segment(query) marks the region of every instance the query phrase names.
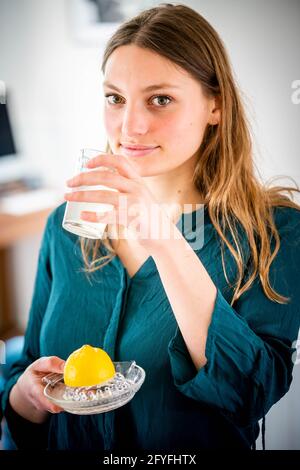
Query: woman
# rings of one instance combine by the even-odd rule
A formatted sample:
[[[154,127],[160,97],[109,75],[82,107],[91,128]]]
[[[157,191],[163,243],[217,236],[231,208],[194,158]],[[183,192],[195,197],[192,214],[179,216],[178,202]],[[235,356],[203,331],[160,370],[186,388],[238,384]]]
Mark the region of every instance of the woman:
[[[82,214],[83,220],[107,222],[107,240],[94,242],[82,240],[80,254],[77,237],[61,229],[64,204],[49,217],[41,249],[35,289],[22,357],[12,369],[3,399],[4,412],[17,445],[21,448],[133,450],[176,450],[226,448],[253,448],[259,432],[258,420],[288,391],[292,378],[292,356],[300,322],[297,298],[300,294],[299,269],[299,206],[281,193],[285,188],[266,188],[254,176],[250,138],[244,113],[225,50],[217,34],[204,18],[186,6],[163,5],[146,11],[121,26],[108,43],[103,60],[106,129],[110,151],[90,161],[90,168],[111,167],[117,171],[94,171],[75,176],[68,184],[72,188],[102,184],[119,191],[76,191],[65,196],[67,200],[111,203],[115,210],[103,215],[87,212]],[[90,416],[78,416],[62,412],[43,396],[42,376],[50,372],[62,372],[67,355],[85,343],[104,348],[116,362],[133,359],[147,371],[145,383],[130,403],[112,412]],[[196,245],[190,241],[191,232],[196,233]],[[182,229],[187,217],[190,225],[187,230]]]

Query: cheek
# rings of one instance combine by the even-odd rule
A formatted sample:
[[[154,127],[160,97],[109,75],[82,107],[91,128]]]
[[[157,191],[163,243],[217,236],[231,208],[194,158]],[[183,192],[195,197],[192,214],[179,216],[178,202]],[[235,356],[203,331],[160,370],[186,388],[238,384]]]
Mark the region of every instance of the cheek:
[[[192,112],[186,113],[185,118],[183,122],[181,122],[181,131],[178,132],[187,144],[188,141],[191,147],[197,148],[201,145],[203,138],[204,133],[207,125],[207,119],[205,110],[201,108]]]
[[[116,115],[112,112],[108,110],[104,110],[104,112],[103,116],[105,129],[108,137],[113,137],[116,133],[118,129],[119,125],[119,120]]]
[[[190,111],[189,112],[185,112],[166,120],[160,128],[160,134],[164,136],[169,143],[169,147],[176,151],[176,149],[180,151],[184,148],[194,149],[199,147],[201,143],[206,123],[202,115],[197,114],[193,116]]]
[[[160,137],[169,142],[175,146],[177,145],[177,142],[180,142],[184,133],[184,128],[186,125],[186,121],[183,117],[176,113],[167,117],[165,116],[161,119],[157,119],[155,122],[155,129],[156,133],[160,135]]]

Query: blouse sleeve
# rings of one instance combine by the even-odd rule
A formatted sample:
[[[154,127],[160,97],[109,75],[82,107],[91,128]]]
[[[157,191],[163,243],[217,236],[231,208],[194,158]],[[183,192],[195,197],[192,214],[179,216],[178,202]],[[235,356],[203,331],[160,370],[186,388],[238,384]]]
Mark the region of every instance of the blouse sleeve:
[[[48,302],[50,294],[52,278],[50,266],[50,250],[51,228],[53,220],[53,216],[49,216],[39,252],[38,264],[33,295],[25,337],[23,350],[20,359],[11,366],[9,373],[8,379],[5,384],[1,399],[2,410],[7,422],[12,437],[18,448],[22,449],[35,448],[46,448],[47,444],[47,422],[42,424],[35,424],[23,418],[12,409],[9,403],[9,396],[11,389],[21,375],[30,364],[40,357],[40,347],[39,340],[42,321]]]
[[[222,292],[218,289],[211,323],[209,327],[206,348],[207,364],[197,372],[192,362],[182,336],[178,327],[169,345],[169,355],[175,386],[186,396],[216,408],[238,426],[247,426],[256,422],[287,392],[291,384],[294,354],[300,322],[300,278],[299,274],[300,258],[300,213],[293,209],[294,217],[279,231],[281,239],[281,247],[270,269],[270,282],[277,292],[291,298],[288,304],[280,304],[269,300],[264,294],[260,281],[256,279],[249,290],[248,289],[232,307],[225,299]]]

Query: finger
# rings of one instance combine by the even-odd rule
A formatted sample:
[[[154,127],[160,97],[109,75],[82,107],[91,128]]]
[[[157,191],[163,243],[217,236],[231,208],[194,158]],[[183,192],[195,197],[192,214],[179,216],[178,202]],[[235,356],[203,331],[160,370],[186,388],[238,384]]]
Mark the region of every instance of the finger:
[[[88,202],[103,203],[110,204],[114,206],[118,206],[119,202],[119,193],[111,190],[95,190],[91,191],[76,191],[64,194],[65,199],[69,201],[80,202]]]
[[[133,166],[124,155],[118,155],[104,154],[93,158],[87,164],[87,168],[95,168],[99,166],[108,166],[116,168],[121,175],[125,177],[139,180],[141,178],[140,176]]]
[[[108,224],[117,225],[119,224],[119,219],[118,221],[117,213],[115,210],[111,210],[103,213],[98,213],[90,211],[82,211],[80,215],[80,218],[87,221],[96,223],[99,222]]]
[[[54,413],[58,413],[64,410],[51,402],[48,399],[44,398],[39,398],[36,402],[36,406],[38,410],[43,411],[47,411],[54,414]]]
[[[63,409],[54,404],[49,400],[45,397],[42,397],[37,400],[37,408],[41,411],[47,411],[53,413],[57,413],[63,411]]]
[[[30,366],[34,371],[43,372],[50,372],[63,373],[65,361],[60,358],[56,356],[50,356],[48,357],[43,357],[37,360]]]
[[[59,407],[55,405],[51,405],[51,408],[50,406],[48,410],[47,408],[47,411],[53,414],[56,414],[64,411],[64,409]]]
[[[133,182],[127,178],[118,174],[107,171],[91,171],[89,172],[81,173],[78,175],[67,181],[67,186],[71,187],[88,186],[103,184],[107,186],[115,189],[122,192],[129,192],[133,189],[132,186]]]
[[[38,384],[32,384],[30,394],[32,398],[32,401],[35,407],[40,411],[48,411],[54,413],[62,411],[62,409],[53,403],[46,397],[44,392],[45,388],[40,383]]]

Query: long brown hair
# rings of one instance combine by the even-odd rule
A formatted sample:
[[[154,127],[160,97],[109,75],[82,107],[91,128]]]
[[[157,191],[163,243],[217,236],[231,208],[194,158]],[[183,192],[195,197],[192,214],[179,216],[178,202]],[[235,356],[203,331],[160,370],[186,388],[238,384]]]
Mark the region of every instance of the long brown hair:
[[[269,277],[270,267],[280,248],[280,238],[274,222],[274,208],[279,206],[290,207],[300,210],[300,206],[282,193],[287,191],[291,197],[293,191],[300,192],[299,188],[277,186],[275,187],[261,183],[255,173],[250,132],[238,89],[233,77],[230,63],[224,46],[219,36],[209,23],[199,14],[187,6],[181,5],[163,4],[145,11],[121,25],[109,41],[105,49],[102,66],[103,71],[110,56],[117,47],[132,44],[153,51],[165,57],[189,72],[201,85],[204,92],[209,96],[219,96],[221,111],[221,119],[219,125],[207,126],[201,146],[194,174],[194,183],[202,196],[212,222],[221,240],[222,263],[226,281],[235,289],[231,304],[250,288],[255,278],[259,276],[265,295],[270,299],[279,303],[286,303],[288,299],[274,290],[270,284]],[[108,239],[101,242],[81,239],[81,247],[87,273],[94,271],[111,261],[115,253]],[[248,241],[251,260],[251,269],[246,282],[242,285],[245,272],[244,254],[238,234],[237,226],[241,227]],[[232,284],[228,278],[224,258],[224,244],[227,246],[237,265],[238,275]],[[102,242],[107,249],[108,255],[99,257],[99,248]],[[271,240],[275,241],[274,250],[271,249]]]

